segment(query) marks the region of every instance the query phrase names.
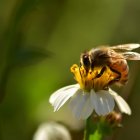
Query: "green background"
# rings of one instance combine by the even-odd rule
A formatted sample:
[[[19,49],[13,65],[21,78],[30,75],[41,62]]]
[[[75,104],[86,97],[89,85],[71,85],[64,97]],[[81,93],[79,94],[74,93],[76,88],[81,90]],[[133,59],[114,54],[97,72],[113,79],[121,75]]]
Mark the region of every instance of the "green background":
[[[53,113],[53,109],[48,102],[49,96],[58,88],[75,83],[72,73],[70,73],[70,66],[75,63],[79,64],[79,58],[82,51],[90,49],[98,45],[112,45],[130,43],[140,43],[140,1],[136,0],[100,0],[48,0],[0,0],[0,101],[0,140],[31,140],[38,126],[42,123],[54,120],[62,122],[70,129],[73,139],[80,139],[83,134],[83,122],[75,120],[65,105],[59,112]],[[140,68],[140,62],[130,62],[130,76],[128,84],[124,87],[120,89],[115,89],[125,98],[126,98],[132,109],[132,116],[123,115],[123,127],[108,139],[129,140],[135,139],[136,140],[140,139],[140,107],[140,78],[139,74]],[[140,49],[136,50],[140,52]]]

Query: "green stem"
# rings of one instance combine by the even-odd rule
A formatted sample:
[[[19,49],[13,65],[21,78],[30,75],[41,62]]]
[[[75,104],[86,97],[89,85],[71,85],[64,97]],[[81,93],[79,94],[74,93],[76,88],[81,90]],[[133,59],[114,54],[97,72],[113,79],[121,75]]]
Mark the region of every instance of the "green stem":
[[[98,129],[96,130],[95,131],[93,134],[89,135],[89,139],[87,140],[102,140],[103,136],[103,135]]]
[[[101,118],[98,122],[97,122],[92,119],[92,117],[89,117],[86,122],[86,126],[85,131],[84,140],[102,140],[104,135],[105,135],[104,127],[104,123]]]

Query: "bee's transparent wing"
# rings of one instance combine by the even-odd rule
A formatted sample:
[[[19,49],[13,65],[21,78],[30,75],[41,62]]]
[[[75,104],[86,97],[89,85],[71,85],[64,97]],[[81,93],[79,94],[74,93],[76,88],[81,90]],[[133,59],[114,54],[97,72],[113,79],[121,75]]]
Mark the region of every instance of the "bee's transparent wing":
[[[123,51],[131,51],[132,50],[140,47],[140,44],[121,44],[123,45],[118,45],[110,47],[112,49],[117,50],[120,51],[118,50]]]
[[[123,52],[125,53],[121,53],[124,57],[125,59],[130,60],[140,60],[140,54],[136,52]]]

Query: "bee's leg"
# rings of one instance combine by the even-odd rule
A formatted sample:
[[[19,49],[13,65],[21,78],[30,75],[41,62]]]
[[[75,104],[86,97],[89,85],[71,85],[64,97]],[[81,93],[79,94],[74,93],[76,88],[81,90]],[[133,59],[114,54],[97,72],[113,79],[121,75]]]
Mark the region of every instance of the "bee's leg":
[[[80,73],[81,79],[83,77],[83,74],[81,73],[81,69],[83,69],[83,67],[84,67],[84,70],[87,72],[85,73],[86,76],[88,73],[89,72],[89,69],[88,69],[82,65],[82,63],[80,62],[80,65],[79,65],[79,73]],[[82,66],[83,66],[83,67]]]
[[[82,79],[82,75],[80,69],[82,65],[80,61],[79,72]]]
[[[119,75],[117,76],[119,77],[115,78],[118,82],[119,81],[121,77],[121,73],[118,71],[112,68],[110,68],[112,72],[113,72]]]
[[[79,67],[81,68],[82,64],[80,61]]]
[[[111,85],[119,81],[121,77],[121,73],[116,70],[112,68],[110,68],[111,71],[119,75],[114,79],[109,82],[108,85]]]
[[[101,73],[97,74],[95,78],[100,78],[103,74],[105,72],[106,68],[104,65],[100,72]]]

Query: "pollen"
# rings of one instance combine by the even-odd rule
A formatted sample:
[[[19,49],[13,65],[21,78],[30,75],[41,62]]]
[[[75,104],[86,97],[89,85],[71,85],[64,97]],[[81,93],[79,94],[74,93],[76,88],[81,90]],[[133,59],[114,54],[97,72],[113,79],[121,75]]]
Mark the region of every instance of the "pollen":
[[[116,73],[112,72],[108,66],[105,66],[106,69],[105,70],[98,78],[99,73],[100,74],[103,67],[104,66],[94,67],[94,69],[90,69],[87,71],[84,67],[84,66],[79,67],[77,64],[75,64],[71,67],[71,71],[74,75],[75,80],[78,82],[82,90],[83,89],[84,91],[88,91],[88,92],[92,89],[96,90],[95,91],[108,89],[108,87],[111,81],[112,81],[116,78],[117,78],[118,75]]]

